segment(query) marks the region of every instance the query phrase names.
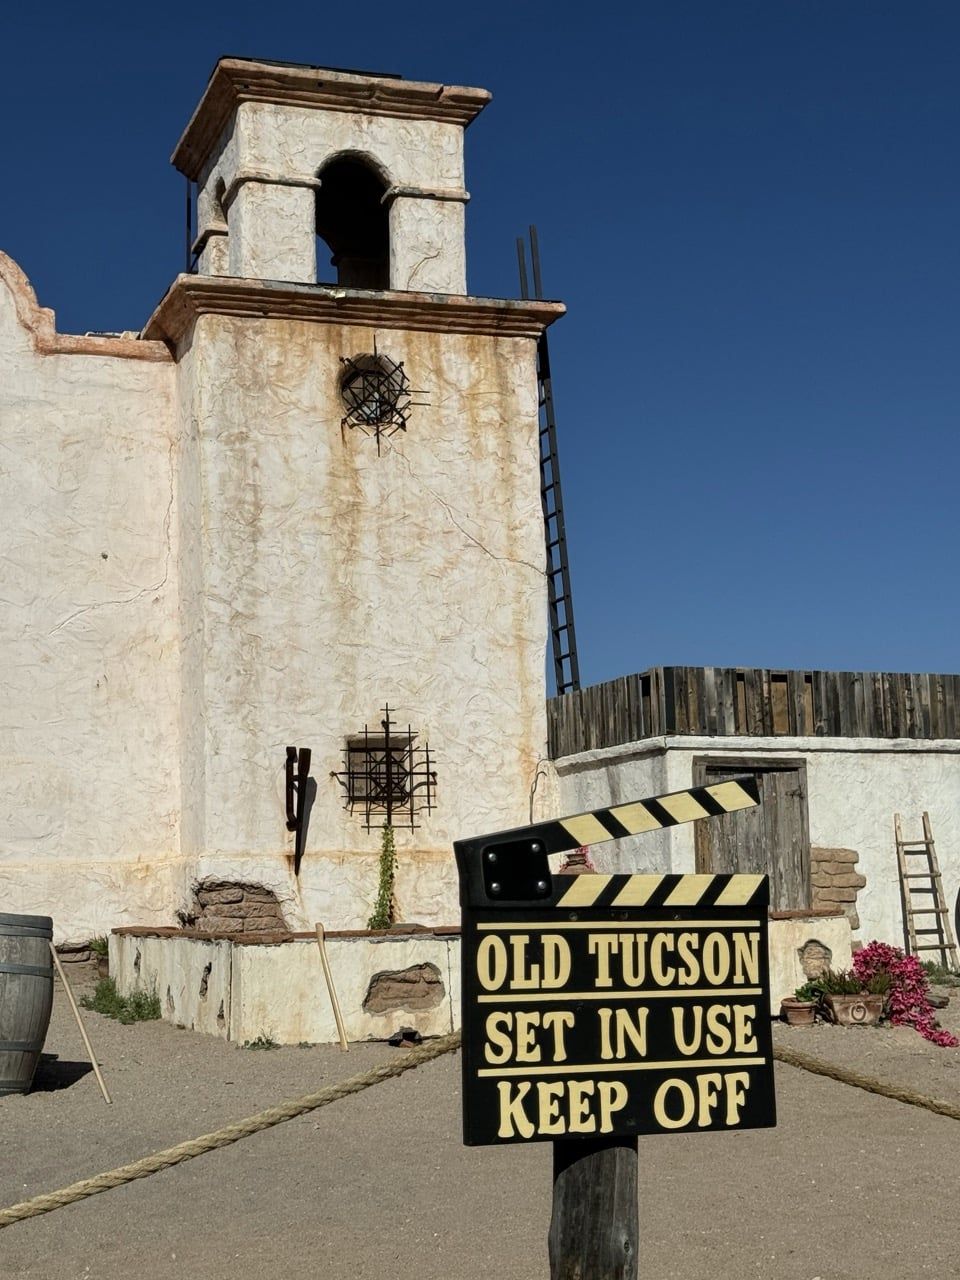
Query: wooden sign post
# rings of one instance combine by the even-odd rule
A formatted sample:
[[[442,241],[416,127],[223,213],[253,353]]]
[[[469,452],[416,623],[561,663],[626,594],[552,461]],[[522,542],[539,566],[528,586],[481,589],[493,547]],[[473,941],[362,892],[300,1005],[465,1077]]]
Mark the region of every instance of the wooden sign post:
[[[468,1145],[550,1141],[554,1142],[554,1203],[549,1242],[552,1280],[626,1280],[637,1275],[637,1135],[762,1127],[775,1125],[767,947],[768,878],[755,875],[551,875],[547,855],[758,804],[756,781],[744,778],[455,843],[462,905],[463,1141]]]

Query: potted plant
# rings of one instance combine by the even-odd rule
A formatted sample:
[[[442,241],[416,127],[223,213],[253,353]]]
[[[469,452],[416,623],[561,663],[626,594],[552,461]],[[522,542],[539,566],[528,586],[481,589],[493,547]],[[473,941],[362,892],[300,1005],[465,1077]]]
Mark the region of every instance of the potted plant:
[[[796,989],[793,996],[784,997],[781,1002],[781,1017],[790,1025],[814,1025],[816,1012],[820,1002],[821,992],[815,980],[811,980]]]
[[[865,981],[853,971],[836,971],[827,969],[817,981],[823,993],[823,1004],[831,1020],[838,1025],[877,1025],[884,1011],[883,982]]]
[[[877,941],[871,941],[854,955],[853,964],[854,972],[870,991],[885,983],[884,998],[890,1021],[894,1025],[911,1025],[927,1040],[942,1047],[958,1047],[960,1040],[938,1025],[930,1001],[928,978],[917,956],[907,955],[900,948]]]

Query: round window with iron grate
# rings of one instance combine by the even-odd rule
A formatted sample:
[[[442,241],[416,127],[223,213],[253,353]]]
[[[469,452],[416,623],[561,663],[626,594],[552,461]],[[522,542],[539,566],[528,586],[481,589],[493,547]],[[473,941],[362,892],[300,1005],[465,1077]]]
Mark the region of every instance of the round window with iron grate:
[[[377,436],[405,429],[410,404],[409,383],[402,364],[380,354],[362,354],[342,360],[343,368],[340,379],[340,392],[346,411],[343,424],[352,427],[360,427]]]

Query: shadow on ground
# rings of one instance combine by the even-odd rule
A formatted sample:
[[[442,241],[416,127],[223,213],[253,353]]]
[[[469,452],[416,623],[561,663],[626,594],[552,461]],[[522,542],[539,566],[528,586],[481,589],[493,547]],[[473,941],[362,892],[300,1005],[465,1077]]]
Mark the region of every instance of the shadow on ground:
[[[56,1054],[42,1054],[34,1077],[31,1092],[53,1092],[71,1087],[92,1071],[90,1062],[63,1060]]]

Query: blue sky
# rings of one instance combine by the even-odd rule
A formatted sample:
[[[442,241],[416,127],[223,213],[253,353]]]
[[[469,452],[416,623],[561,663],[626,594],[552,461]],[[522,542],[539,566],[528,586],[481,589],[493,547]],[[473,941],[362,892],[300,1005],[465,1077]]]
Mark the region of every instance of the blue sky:
[[[351,9],[275,1],[269,5],[43,5],[4,17],[0,131],[6,180],[0,190],[0,246],[19,262],[64,331],[139,328],[183,262],[183,181],[167,160],[218,55],[231,54],[392,71],[408,77],[487,86],[495,99],[467,133],[469,287],[477,294],[517,295],[514,239],[532,221],[539,227],[546,291],[570,307],[550,337],[582,677],[589,683],[662,663],[957,671],[956,500],[960,472],[960,177],[960,5],[919,0],[695,0],[626,4],[365,4]]]

